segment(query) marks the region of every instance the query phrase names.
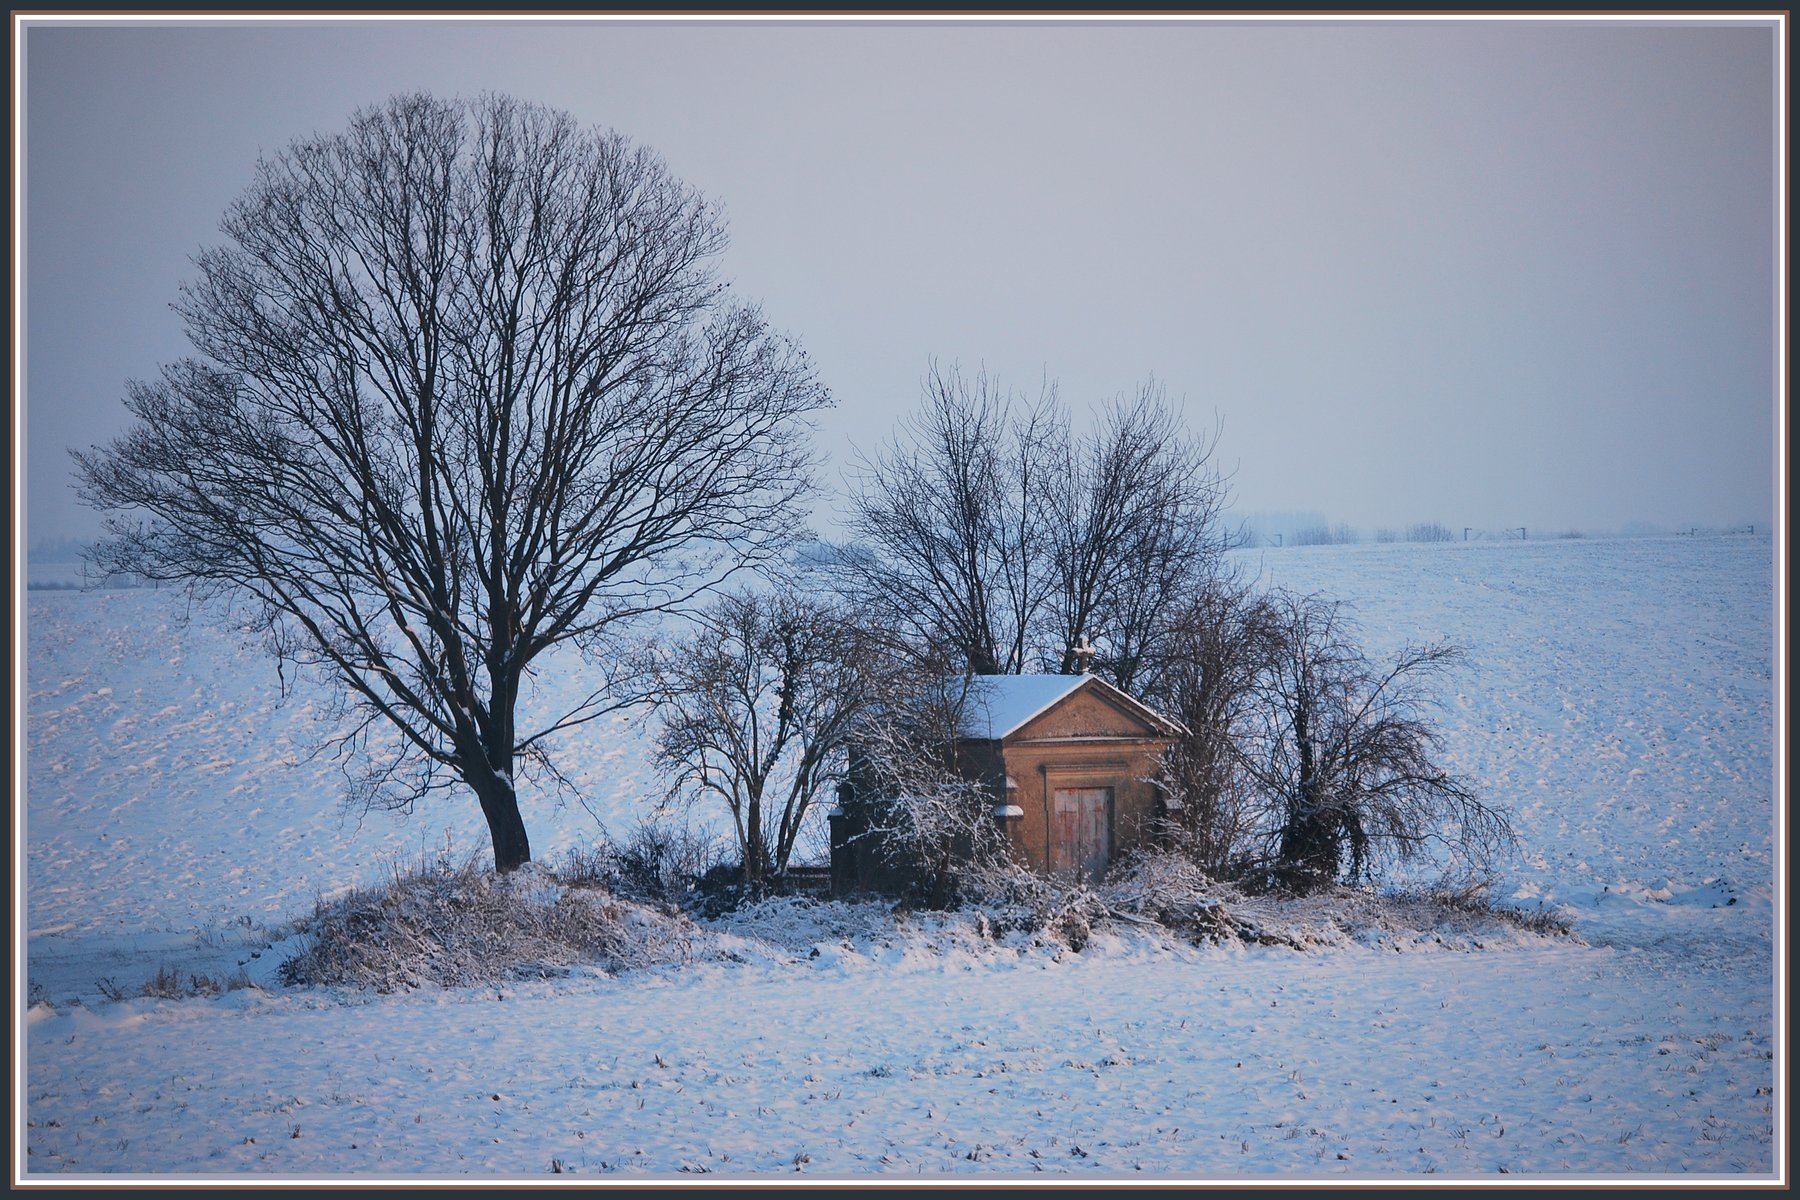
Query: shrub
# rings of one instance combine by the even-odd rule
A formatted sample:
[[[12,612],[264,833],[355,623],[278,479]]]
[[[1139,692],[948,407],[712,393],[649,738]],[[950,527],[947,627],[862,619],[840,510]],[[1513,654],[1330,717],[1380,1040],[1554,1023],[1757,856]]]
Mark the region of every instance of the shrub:
[[[1182,850],[1137,852],[1126,857],[1108,878],[1099,895],[1111,915],[1151,921],[1196,942],[1226,940],[1235,934],[1227,904],[1240,898],[1234,888],[1212,878]]]
[[[557,882],[567,888],[609,892],[626,899],[651,905],[670,913],[692,905],[699,882],[725,859],[723,843],[670,816],[666,810],[658,810],[621,841],[603,832],[598,841],[571,848],[552,861],[549,869]]]
[[[502,876],[440,857],[405,871],[395,869],[385,884],[319,902],[312,917],[302,923],[306,946],[280,966],[280,978],[287,985],[348,985],[385,992],[428,985],[467,986],[560,975],[571,965],[586,964],[617,970],[688,959],[694,930],[685,919],[649,910],[595,887],[592,877],[568,887],[541,864],[533,864]]]
[[[1479,918],[1499,921],[1538,935],[1548,937],[1574,937],[1573,925],[1558,912],[1541,906],[1531,911],[1494,903],[1488,895],[1490,881],[1484,879],[1458,888],[1442,888],[1426,893],[1424,899],[1438,908]]]
[[[662,813],[641,822],[624,842],[607,839],[603,847],[591,854],[605,863],[604,884],[622,896],[672,910],[689,903],[700,880],[720,865],[724,856],[720,844],[689,825]]]

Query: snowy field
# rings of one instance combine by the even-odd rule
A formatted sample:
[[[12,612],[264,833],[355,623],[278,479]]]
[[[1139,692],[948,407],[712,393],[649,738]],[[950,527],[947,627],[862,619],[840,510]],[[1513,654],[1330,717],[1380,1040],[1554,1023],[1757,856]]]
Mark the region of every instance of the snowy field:
[[[722,1178],[1101,1182],[1365,1180],[1767,1183],[1786,1179],[1785,924],[1778,881],[1774,552],[1766,536],[1287,548],[1244,553],[1243,564],[1281,586],[1349,599],[1372,649],[1443,638],[1469,652],[1445,691],[1444,728],[1454,767],[1512,810],[1521,836],[1495,897],[1567,916],[1579,939],[1371,937],[1304,954],[1277,947],[1192,947],[1132,928],[1100,933],[1080,954],[1052,944],[996,944],[952,920],[892,927],[867,906],[782,905],[713,932],[684,965],[486,988],[375,996],[276,985],[283,926],[329,896],[448,847],[459,856],[486,845],[475,803],[453,796],[409,818],[344,816],[340,765],[307,752],[334,717],[305,687],[282,703],[276,669],[250,644],[196,622],[167,591],[29,594],[21,873],[15,1181],[395,1179],[664,1182]],[[565,748],[572,793],[526,794],[525,819],[540,860],[634,825],[661,793],[637,728],[623,719],[590,728]],[[208,998],[115,1000],[164,969],[223,977],[240,969],[265,986]]]

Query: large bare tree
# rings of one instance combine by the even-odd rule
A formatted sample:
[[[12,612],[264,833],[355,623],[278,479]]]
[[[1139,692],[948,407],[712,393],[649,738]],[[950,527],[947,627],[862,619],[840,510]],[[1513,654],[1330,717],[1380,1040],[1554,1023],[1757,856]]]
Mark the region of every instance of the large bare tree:
[[[548,766],[548,739],[611,708],[607,688],[520,727],[520,691],[542,654],[565,642],[594,652],[629,619],[684,602],[777,544],[809,485],[806,414],[828,401],[804,354],[719,282],[714,263],[727,242],[719,213],[648,150],[544,108],[493,94],[466,102],[410,94],[357,113],[346,132],[302,140],[258,163],[253,183],[222,217],[223,243],[197,256],[198,275],[175,304],[196,353],[128,389],[135,426],[112,444],[76,454],[83,499],[113,512],[95,558],[104,569],[192,583],[204,596],[251,600],[281,656],[333,676],[362,714],[353,741],[386,723],[401,749],[376,767],[364,800],[402,807],[441,787],[468,786],[487,817],[497,869],[511,870],[531,858],[515,787],[515,770]]]

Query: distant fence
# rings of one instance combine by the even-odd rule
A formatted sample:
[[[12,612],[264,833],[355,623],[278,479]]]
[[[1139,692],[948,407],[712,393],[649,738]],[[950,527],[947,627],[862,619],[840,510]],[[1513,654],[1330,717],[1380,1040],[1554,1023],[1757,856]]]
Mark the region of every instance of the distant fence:
[[[147,579],[132,573],[98,574],[81,564],[45,563],[34,565],[27,563],[28,581],[26,585],[28,591],[80,591],[150,589],[160,589],[160,581]],[[35,571],[37,578],[29,578]]]
[[[1720,528],[1714,527],[1694,527],[1676,532],[1676,536],[1691,537],[1711,537],[1754,536],[1757,528],[1753,523],[1752,524]]]

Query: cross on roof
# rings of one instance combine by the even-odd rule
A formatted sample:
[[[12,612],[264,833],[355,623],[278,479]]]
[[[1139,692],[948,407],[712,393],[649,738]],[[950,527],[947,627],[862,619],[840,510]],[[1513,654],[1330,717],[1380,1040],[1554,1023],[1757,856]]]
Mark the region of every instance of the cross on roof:
[[[1092,660],[1097,655],[1097,650],[1084,635],[1079,643],[1069,647],[1070,654],[1073,656],[1078,673],[1085,675],[1089,673]]]

